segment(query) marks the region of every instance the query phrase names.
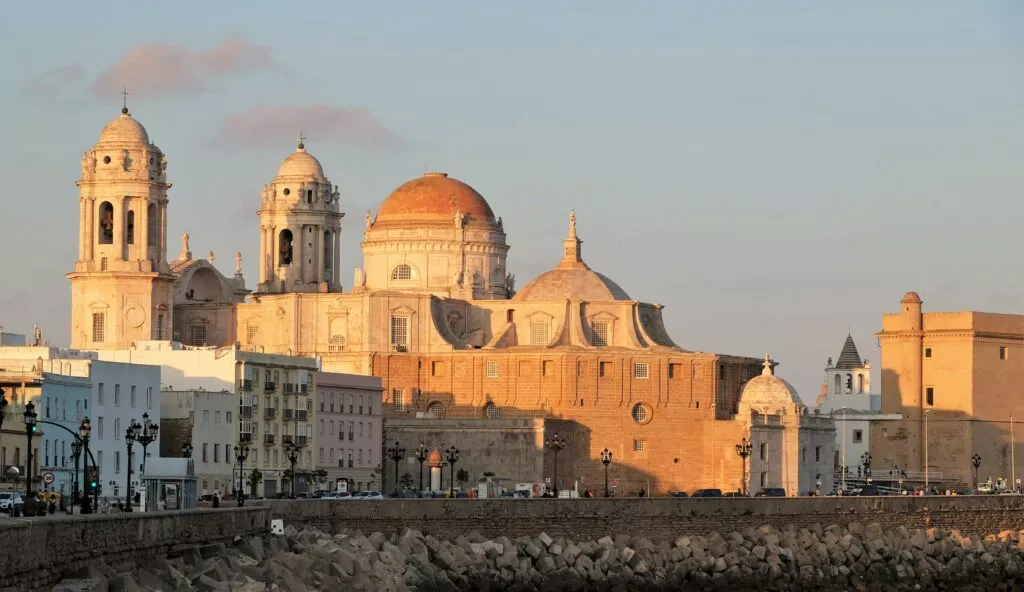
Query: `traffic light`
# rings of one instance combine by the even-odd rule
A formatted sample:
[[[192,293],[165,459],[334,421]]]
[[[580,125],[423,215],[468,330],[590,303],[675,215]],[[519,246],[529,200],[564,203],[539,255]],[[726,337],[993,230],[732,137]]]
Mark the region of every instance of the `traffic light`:
[[[89,470],[87,486],[87,490],[90,494],[98,488],[98,469],[94,467]]]

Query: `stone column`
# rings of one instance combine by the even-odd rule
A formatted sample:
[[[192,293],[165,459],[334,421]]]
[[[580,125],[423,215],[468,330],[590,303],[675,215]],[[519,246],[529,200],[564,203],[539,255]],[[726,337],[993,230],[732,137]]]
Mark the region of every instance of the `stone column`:
[[[92,196],[86,198],[86,204],[85,208],[86,212],[85,231],[86,253],[84,258],[90,261],[94,260],[95,231],[95,200]]]
[[[166,203],[160,203],[159,207],[160,211],[160,226],[159,265],[162,267],[167,260],[167,218]]]
[[[113,234],[113,245],[115,248],[115,260],[123,260],[125,257],[125,234],[126,214],[124,205],[125,201],[124,196],[119,196],[113,200],[114,231]]]
[[[334,258],[333,267],[333,277],[332,286],[340,290],[342,278],[340,264],[341,260],[340,253],[340,231],[335,229],[332,233],[332,253]]]
[[[142,271],[150,271],[151,267],[147,264],[150,260],[149,254],[148,217],[149,210],[148,205],[149,200],[146,199],[141,202],[141,210],[139,218],[136,222],[136,236],[141,237],[141,241],[136,241],[140,244],[141,250],[141,256],[139,257],[142,261]]]
[[[304,231],[304,225],[299,224],[293,231],[293,253],[292,272],[289,276],[289,280],[298,279],[300,284],[305,282],[305,273],[304,275],[305,264],[303,244],[305,240]]]
[[[429,472],[429,490],[433,492],[442,491],[442,467],[430,467]]]
[[[87,202],[87,198],[82,198],[80,201],[80,221],[79,244],[79,255],[78,257],[80,261],[87,259],[87,233],[88,225]]]
[[[267,272],[267,230],[265,226],[260,226],[260,246],[259,251],[260,255],[259,264],[259,285],[265,284]]]

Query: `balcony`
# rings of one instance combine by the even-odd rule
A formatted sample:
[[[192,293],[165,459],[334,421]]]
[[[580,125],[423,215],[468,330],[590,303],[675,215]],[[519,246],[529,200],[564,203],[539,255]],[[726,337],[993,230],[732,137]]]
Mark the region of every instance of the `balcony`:
[[[252,379],[239,379],[239,390],[244,391],[252,391]]]
[[[290,394],[298,391],[297,386],[297,385],[290,383],[286,383],[283,385],[284,393],[286,394]]]
[[[308,436],[301,435],[295,437],[296,443],[299,446],[306,446],[308,443]]]
[[[265,381],[264,388],[265,392],[272,392],[276,391],[276,383],[271,381],[267,381],[266,383]]]
[[[249,419],[253,417],[253,408],[246,406],[240,406],[239,413],[240,417],[243,418]]]
[[[354,433],[352,432],[348,432],[348,439],[349,441],[353,441],[354,439]]]
[[[283,435],[282,438],[282,443],[285,444],[289,444],[293,443],[294,437],[291,435]]]
[[[307,384],[300,384],[299,387],[299,392],[302,394],[307,394],[309,390],[309,385]]]
[[[304,410],[295,410],[295,417],[296,421],[306,421],[308,416],[308,411]]]
[[[284,409],[283,412],[283,420],[288,421],[292,420],[294,416],[294,410],[290,409]]]
[[[264,410],[264,415],[265,419],[273,419],[276,415],[276,408],[270,407],[265,407]]]
[[[252,441],[252,434],[250,433],[245,433],[243,432],[239,434],[239,439],[240,443],[251,443]]]
[[[265,445],[271,445],[275,443],[275,434],[265,434],[264,437],[263,441]]]

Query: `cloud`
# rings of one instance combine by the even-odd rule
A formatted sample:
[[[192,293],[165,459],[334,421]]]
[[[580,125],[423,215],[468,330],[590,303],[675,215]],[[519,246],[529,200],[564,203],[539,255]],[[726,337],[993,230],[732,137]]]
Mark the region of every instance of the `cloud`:
[[[268,47],[251,43],[242,37],[232,37],[209,49],[198,51],[170,44],[142,44],[134,46],[122,55],[112,66],[102,71],[87,89],[94,97],[104,99],[116,97],[127,86],[131,95],[143,97],[162,96],[179,92],[205,90],[213,79],[243,72],[272,68]]]
[[[291,141],[300,130],[314,142],[372,146],[393,146],[401,144],[400,137],[377,120],[369,110],[361,108],[345,108],[322,104],[304,106],[270,106],[256,107],[244,112],[228,116],[219,130],[218,137],[221,141],[238,145],[267,144],[279,145]]]
[[[82,64],[77,62],[72,64],[45,72],[30,80],[21,87],[20,94],[24,100],[33,101],[56,101],[69,98],[82,90],[85,76]]]

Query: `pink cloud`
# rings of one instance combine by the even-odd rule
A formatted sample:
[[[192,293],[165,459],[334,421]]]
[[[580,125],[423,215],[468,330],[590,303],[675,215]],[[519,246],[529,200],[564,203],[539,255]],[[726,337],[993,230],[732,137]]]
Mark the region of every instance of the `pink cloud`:
[[[31,101],[52,101],[66,98],[81,90],[84,80],[84,67],[79,63],[74,63],[66,66],[45,72],[30,80],[22,86],[20,93],[22,98]]]
[[[258,107],[227,117],[219,130],[219,140],[236,144],[280,144],[290,142],[300,130],[313,141],[376,146],[393,146],[401,143],[399,136],[376,119],[368,109],[335,107],[324,103],[305,106],[270,106]]]
[[[98,98],[115,98],[123,87],[128,87],[130,94],[137,96],[156,96],[205,89],[213,79],[243,72],[271,68],[269,49],[264,46],[253,44],[240,36],[227,39],[210,49],[198,51],[170,44],[140,44],[128,50],[110,67],[101,72],[89,88],[89,93]]]

